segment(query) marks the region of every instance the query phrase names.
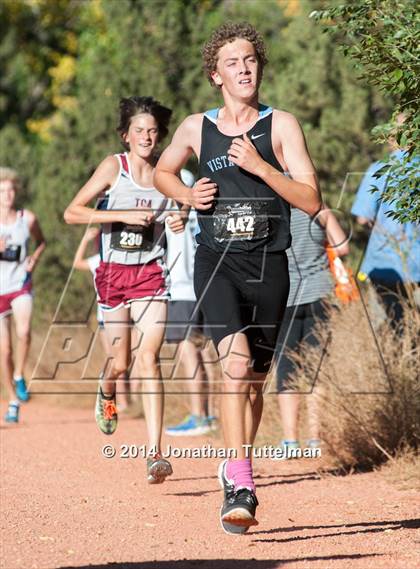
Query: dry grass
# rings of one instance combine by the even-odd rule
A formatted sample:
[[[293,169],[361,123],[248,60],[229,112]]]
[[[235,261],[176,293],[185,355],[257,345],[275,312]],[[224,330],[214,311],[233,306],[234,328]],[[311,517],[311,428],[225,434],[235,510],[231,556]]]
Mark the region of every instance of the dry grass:
[[[418,376],[418,346],[420,334],[420,315],[418,310],[407,301],[404,319],[399,329],[395,330],[386,322],[375,332],[370,324],[369,309],[359,302],[332,311],[329,326],[318,327],[318,334],[324,353],[320,367],[320,349],[307,348],[296,360],[300,367],[298,384],[302,390],[310,391],[315,380],[314,392],[318,398],[321,410],[320,419],[322,438],[338,466],[346,469],[369,468],[381,464],[407,450],[417,450],[419,441],[420,395]]]
[[[418,453],[408,451],[399,456],[394,460],[390,461],[380,469],[381,471],[389,481],[398,486],[402,490],[415,490],[420,491],[420,457]]]
[[[369,321],[369,308],[366,312],[363,303],[359,302],[332,312],[329,326],[320,327],[318,332],[324,352],[321,362],[321,349],[307,349],[297,360],[300,369],[297,380],[302,391],[311,392],[315,381],[314,391],[320,402],[321,430],[328,454],[333,458],[335,466],[349,470],[356,468],[370,468],[392,459],[408,450],[417,450],[419,441],[420,393],[418,378],[418,342],[420,335],[420,313],[411,305],[407,304],[403,326],[398,333],[385,323],[374,333]],[[84,368],[87,376],[93,378],[104,357],[98,343],[91,352],[89,366],[84,359],[76,361],[86,343],[86,330],[74,330],[71,354],[64,352],[67,359],[74,353],[74,363],[64,363],[60,365],[54,379],[34,382],[30,388],[36,393],[49,392],[48,397],[44,395],[46,402],[69,407],[75,406],[92,407],[96,388],[96,381],[82,378]],[[190,410],[185,381],[170,378],[176,358],[173,346],[163,347],[162,372],[167,379],[166,387],[165,424],[178,422]],[[282,435],[276,394],[268,392],[265,397],[265,409],[256,445],[276,444]],[[43,366],[41,375],[47,376],[63,354],[63,338],[68,332],[59,333],[42,358]],[[30,367],[34,367],[47,333],[39,331],[34,338]],[[220,391],[220,372],[214,364],[210,373],[215,382],[215,391]],[[300,430],[305,434],[305,414],[303,413]]]

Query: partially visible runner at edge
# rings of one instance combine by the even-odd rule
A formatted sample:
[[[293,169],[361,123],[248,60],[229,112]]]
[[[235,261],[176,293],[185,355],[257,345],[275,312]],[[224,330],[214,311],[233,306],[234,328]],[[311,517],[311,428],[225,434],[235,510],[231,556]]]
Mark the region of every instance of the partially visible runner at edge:
[[[165,336],[165,343],[177,343],[177,362],[172,373],[175,380],[179,374],[179,367],[183,370],[183,385],[188,393],[190,413],[178,424],[166,427],[165,433],[171,436],[197,436],[205,434],[216,428],[216,418],[214,414],[214,397],[210,389],[209,364],[205,366],[204,362],[210,362],[212,358],[205,335],[202,311],[195,310],[196,302],[193,280],[195,254],[197,246],[195,237],[198,227],[197,212],[191,208],[183,234],[167,233],[167,262],[170,273],[170,289],[171,299],[168,306],[168,319]],[[182,169],[180,173],[181,179],[184,184],[191,187],[195,184],[195,178],[188,170]]]
[[[95,284],[99,305],[104,315],[105,329],[111,348],[109,355],[113,358],[99,383],[95,412],[96,422],[104,434],[113,434],[117,426],[116,390],[115,381],[124,380],[130,365],[130,332],[132,319],[141,340],[133,368],[132,377],[141,378],[143,385],[143,401],[149,441],[147,467],[148,483],[160,483],[173,472],[170,463],[161,456],[161,441],[163,410],[163,387],[158,358],[164,335],[168,294],[167,271],[163,258],[165,251],[165,222],[174,233],[184,231],[184,222],[179,213],[169,215],[171,202],[153,187],[153,174],[156,160],[155,151],[158,144],[167,134],[171,111],[150,97],[131,97],[120,100],[120,122],[117,129],[127,152],[106,157],[69,205],[64,214],[65,222],[72,224],[102,224],[101,262],[95,273]],[[99,198],[98,210],[86,205]]]
[[[19,419],[19,401],[27,402],[30,396],[23,375],[29,351],[31,338],[31,322],[33,302],[32,287],[32,274],[45,247],[45,240],[36,215],[31,211],[24,209],[16,209],[15,204],[16,195],[21,189],[21,181],[16,171],[10,168],[0,167],[0,341],[1,367],[9,398],[8,410],[5,416],[6,422],[18,423]],[[11,315],[15,323],[17,341],[14,362],[12,355]],[[29,255],[29,247],[32,239],[35,243],[35,250]]]
[[[300,406],[305,398],[309,436],[305,444],[306,448],[321,450],[320,429],[320,418],[322,411],[322,389],[316,382],[312,387],[312,392],[303,398],[296,384],[297,366],[293,355],[305,352],[309,347],[321,349],[316,329],[318,324],[327,325],[331,309],[330,295],[335,287],[328,263],[326,245],[333,249],[336,256],[341,257],[349,254],[350,250],[346,233],[330,209],[325,207],[317,216],[311,217],[296,208],[291,208],[291,225],[292,245],[287,251],[289,267],[290,290],[285,313],[277,340],[276,353],[276,368],[278,401],[284,439],[278,444],[282,452],[279,457],[280,460],[298,457],[297,451],[301,448],[298,441]]]
[[[220,518],[223,529],[229,533],[244,533],[249,527],[258,523],[255,517],[257,502],[250,453],[245,445],[253,444],[262,414],[264,382],[270,367],[277,336],[288,298],[289,284],[286,250],[290,245],[290,204],[314,216],[321,208],[321,199],[314,167],[308,153],[301,128],[294,115],[259,103],[258,92],[266,59],[264,43],[258,32],[249,23],[221,25],[203,48],[204,67],[211,84],[220,90],[223,100],[223,107],[187,117],[178,128],[169,147],[163,153],[156,168],[155,185],[164,195],[198,209],[200,229],[195,266],[195,288],[199,306],[203,311],[222,364],[224,380],[221,414],[226,448],[236,449],[235,459],[224,461],[219,468],[219,481],[225,493]],[[192,190],[179,181],[177,173],[193,153],[199,159],[199,178]]]

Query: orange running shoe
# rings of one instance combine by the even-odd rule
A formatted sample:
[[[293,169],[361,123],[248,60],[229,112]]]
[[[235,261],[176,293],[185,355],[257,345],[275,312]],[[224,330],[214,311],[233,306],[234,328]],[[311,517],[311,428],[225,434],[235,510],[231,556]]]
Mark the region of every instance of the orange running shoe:
[[[105,434],[109,435],[114,433],[117,427],[118,419],[115,395],[109,397],[104,395],[100,386],[99,385],[95,408],[95,416],[96,422],[100,430]]]

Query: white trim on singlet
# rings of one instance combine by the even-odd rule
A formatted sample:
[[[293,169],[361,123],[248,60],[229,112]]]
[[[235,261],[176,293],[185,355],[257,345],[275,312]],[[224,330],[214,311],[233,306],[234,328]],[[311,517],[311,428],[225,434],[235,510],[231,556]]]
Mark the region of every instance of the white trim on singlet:
[[[127,152],[124,152],[127,161],[129,173],[130,180],[133,184],[137,188],[143,191],[155,191],[156,189],[154,186],[150,187],[145,187],[141,186],[135,182],[133,177],[132,175],[132,171],[130,161]]]
[[[262,119],[273,113],[273,108],[269,106],[262,104],[260,104],[259,117],[257,121],[257,122]]]
[[[0,224],[4,227],[13,227],[22,220],[25,220],[29,230],[29,223],[27,217],[28,210],[24,209],[20,208],[22,209],[16,209],[16,216],[15,220],[11,223],[7,224],[4,223]]]
[[[109,195],[117,186],[119,182],[123,168],[123,166],[120,155],[118,154],[114,154],[113,157],[114,155],[117,159],[119,164],[119,171],[115,181],[111,187],[107,190],[105,191],[105,195]]]
[[[138,189],[145,191],[152,191],[157,189],[154,187],[144,187],[137,184],[134,180],[132,175],[132,171],[130,161],[128,157],[128,153],[124,152],[127,162],[128,168],[128,172],[127,172],[130,182]],[[121,157],[121,153],[112,155],[117,158],[119,165],[119,171],[116,179],[112,187],[105,191],[105,195],[109,195],[117,186],[121,177],[123,171],[126,172],[123,166]]]
[[[219,111],[219,108],[215,108],[210,110],[209,110],[204,113],[204,116],[208,118],[209,120],[215,124],[217,124],[217,119]]]
[[[255,123],[245,132],[249,132],[261,119],[266,118],[266,117],[273,112],[273,108],[269,106],[259,103],[259,115]],[[217,126],[217,121],[220,108],[216,108],[206,111],[204,114],[207,118]],[[224,134],[218,129],[223,136]],[[234,136],[241,136],[241,134],[237,134],[239,135]],[[232,135],[224,135],[226,136],[230,136]]]

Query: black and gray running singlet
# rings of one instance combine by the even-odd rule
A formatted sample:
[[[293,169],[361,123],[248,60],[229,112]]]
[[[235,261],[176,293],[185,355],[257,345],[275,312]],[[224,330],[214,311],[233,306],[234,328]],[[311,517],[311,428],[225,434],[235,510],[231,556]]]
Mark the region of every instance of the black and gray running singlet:
[[[197,237],[197,242],[219,252],[224,251],[228,245],[229,253],[264,250],[269,253],[283,251],[290,246],[290,208],[288,203],[271,189],[263,180],[232,163],[228,157],[228,151],[233,139],[239,137],[223,135],[217,128],[218,108],[204,113],[202,128],[201,149],[199,163],[199,177],[207,177],[219,186],[213,209],[199,212],[199,221],[200,231]],[[259,118],[247,134],[264,160],[278,170],[284,172],[275,155],[272,146],[272,108],[260,104]]]

